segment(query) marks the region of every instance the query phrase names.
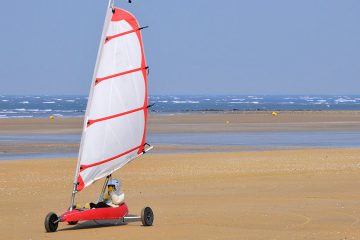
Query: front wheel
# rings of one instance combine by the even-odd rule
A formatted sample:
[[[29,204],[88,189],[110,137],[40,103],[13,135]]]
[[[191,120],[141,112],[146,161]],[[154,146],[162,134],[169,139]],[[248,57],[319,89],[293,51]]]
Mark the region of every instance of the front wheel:
[[[57,230],[58,226],[58,217],[55,213],[51,212],[49,213],[48,213],[45,219],[44,223],[46,231],[47,232],[55,232]]]
[[[145,207],[144,209],[143,207],[141,214],[141,218],[143,226],[152,226],[154,219],[154,215],[152,209],[149,207]]]

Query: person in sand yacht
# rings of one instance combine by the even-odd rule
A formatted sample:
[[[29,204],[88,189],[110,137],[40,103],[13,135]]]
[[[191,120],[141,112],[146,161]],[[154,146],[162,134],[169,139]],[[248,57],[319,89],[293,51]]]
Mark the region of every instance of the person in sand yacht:
[[[125,198],[125,194],[120,190],[121,186],[121,181],[117,179],[112,179],[108,182],[107,187],[107,193],[104,194],[103,201],[96,203],[89,203],[89,207],[92,208],[100,208],[117,207],[123,203]]]

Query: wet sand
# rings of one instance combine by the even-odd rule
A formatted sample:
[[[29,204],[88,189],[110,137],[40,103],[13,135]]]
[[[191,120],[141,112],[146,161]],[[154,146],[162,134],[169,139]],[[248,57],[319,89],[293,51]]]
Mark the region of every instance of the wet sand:
[[[343,131],[347,132],[356,131],[360,131],[360,111],[285,111],[279,112],[279,116],[273,117],[269,111],[252,111],[248,112],[244,112],[206,113],[176,114],[150,114],[148,124],[148,133],[153,134],[173,133],[175,135],[179,133],[188,133],[193,134],[204,133],[256,133],[260,132],[265,133],[280,132],[336,132]],[[53,120],[45,119],[0,119],[0,135],[32,135],[41,134],[64,135],[74,134],[80,136],[83,122],[83,118],[57,118]],[[72,153],[77,151],[79,144],[77,141],[68,142],[64,141],[52,142],[44,142],[40,140],[38,141],[0,141],[0,154],[9,155],[8,154],[49,152],[54,153]],[[197,152],[214,152],[254,150],[260,150],[253,146],[219,146],[209,146],[197,144],[180,145],[172,143],[168,144],[158,144],[154,152],[161,153],[175,153],[184,152],[188,153]]]
[[[267,131],[339,131],[337,130],[350,131],[355,129],[360,130],[360,111],[281,111],[278,116],[274,117],[267,111],[257,111],[244,112],[209,113],[173,114],[150,114],[148,124],[148,133],[182,133],[186,132],[190,133],[203,132],[249,132],[258,131],[262,132]],[[0,119],[0,135],[13,134],[80,134],[83,122],[83,118],[57,118],[53,120],[45,119]]]
[[[141,227],[139,222],[126,225],[115,222],[98,225],[92,221],[81,223],[75,227],[62,223],[56,233],[45,233],[43,223],[45,215],[50,211],[61,213],[66,210],[69,204],[76,159],[57,159],[0,161],[0,187],[2,195],[0,199],[0,231],[2,239],[185,239],[360,239],[360,149],[308,149],[263,151],[245,150],[238,152],[232,147],[223,147],[212,153],[170,154],[147,154],[116,172],[115,176],[122,179],[127,203],[132,214],[138,214],[143,206],[148,205],[152,207],[155,213],[155,222],[153,227]],[[278,117],[272,117],[269,112],[242,113],[221,114],[157,115],[150,117],[149,132],[206,132],[247,131],[314,131],[360,130],[360,112],[281,112]],[[53,121],[46,119],[0,119],[0,134],[75,134],[81,131],[82,119],[57,119]],[[81,203],[96,200],[102,182],[98,182],[79,194],[77,201]],[[170,151],[176,152],[185,146],[165,146]],[[48,150],[58,147],[44,144],[38,148]],[[11,147],[0,142],[0,146],[5,150]],[[13,146],[14,151],[22,151]]]

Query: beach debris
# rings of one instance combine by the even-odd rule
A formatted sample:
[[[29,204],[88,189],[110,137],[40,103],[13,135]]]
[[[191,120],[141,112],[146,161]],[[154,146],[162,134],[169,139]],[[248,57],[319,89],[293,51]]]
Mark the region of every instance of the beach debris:
[[[227,119],[226,124],[230,124],[230,121],[228,120]]]
[[[277,116],[278,114],[279,113],[274,111],[270,114],[272,114],[272,116]]]

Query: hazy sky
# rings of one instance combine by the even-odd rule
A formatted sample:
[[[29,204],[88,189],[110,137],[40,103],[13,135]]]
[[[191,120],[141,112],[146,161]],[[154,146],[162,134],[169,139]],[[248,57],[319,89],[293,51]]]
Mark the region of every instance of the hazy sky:
[[[133,0],[132,4],[119,0],[116,4],[134,13],[142,26],[148,25],[151,27],[142,31],[148,64],[151,68],[149,81],[151,94],[356,94],[360,94],[360,1],[356,0],[337,1],[325,0],[280,1],[234,0],[219,1],[209,0]],[[0,9],[1,48],[0,61],[0,77],[1,83],[0,94],[84,94],[88,93],[107,4],[107,0],[63,0],[59,1],[39,0],[3,0]]]

